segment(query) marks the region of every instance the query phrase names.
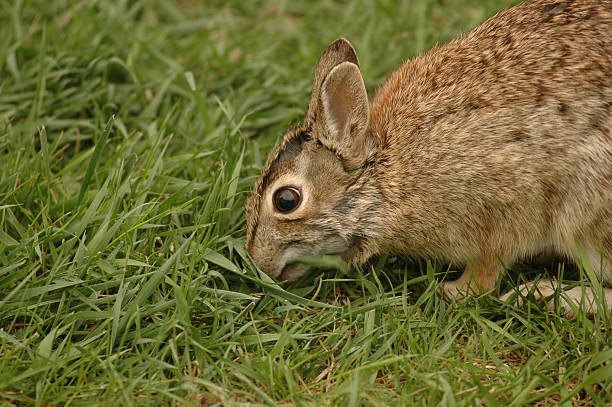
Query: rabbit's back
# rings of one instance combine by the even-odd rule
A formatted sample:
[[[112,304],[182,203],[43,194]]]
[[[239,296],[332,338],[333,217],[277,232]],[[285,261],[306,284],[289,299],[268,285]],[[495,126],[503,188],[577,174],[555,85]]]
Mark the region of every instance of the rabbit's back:
[[[590,233],[601,233],[600,239],[612,239],[612,26],[612,3],[608,1],[555,2],[548,0],[531,2],[499,13],[468,34],[407,63],[394,73],[378,92],[371,105],[370,127],[382,144],[379,171],[388,174],[377,178],[390,180],[385,188],[393,225],[399,230],[388,232],[393,236],[410,225],[411,235],[406,241],[395,243],[397,251],[456,259],[472,258],[487,239],[493,247],[501,247],[512,253],[523,255],[551,246],[567,253],[567,243]]]
[[[577,96],[590,94],[604,98],[603,91],[612,86],[612,1],[581,1],[561,3],[557,1],[541,0],[526,3],[500,12],[467,34],[406,63],[394,73],[378,92],[373,102],[371,114],[378,134],[384,138],[398,120],[418,119],[431,126],[443,116],[459,112],[466,114],[481,108],[507,108],[509,99],[519,106],[540,107],[554,99],[558,104],[560,115],[568,115]]]

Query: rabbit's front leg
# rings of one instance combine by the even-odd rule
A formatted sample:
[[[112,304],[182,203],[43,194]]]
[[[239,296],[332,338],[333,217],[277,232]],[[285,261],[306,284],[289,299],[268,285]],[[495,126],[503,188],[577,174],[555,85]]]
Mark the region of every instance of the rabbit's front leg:
[[[480,294],[492,290],[496,285],[499,276],[504,270],[504,265],[496,255],[484,255],[467,264],[463,273],[457,280],[453,281],[444,282],[442,286],[443,293],[449,297],[459,299],[471,294]]]

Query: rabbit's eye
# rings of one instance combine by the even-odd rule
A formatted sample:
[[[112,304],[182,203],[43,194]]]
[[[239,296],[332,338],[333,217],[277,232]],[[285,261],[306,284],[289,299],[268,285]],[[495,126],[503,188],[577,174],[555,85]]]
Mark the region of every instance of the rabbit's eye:
[[[300,190],[293,187],[281,187],[274,193],[273,200],[275,208],[278,212],[284,213],[288,213],[294,210],[298,207],[301,202],[301,194]]]

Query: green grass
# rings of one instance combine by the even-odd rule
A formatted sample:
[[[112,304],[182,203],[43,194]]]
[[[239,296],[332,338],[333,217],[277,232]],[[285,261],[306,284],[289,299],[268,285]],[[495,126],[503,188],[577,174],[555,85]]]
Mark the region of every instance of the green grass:
[[[519,309],[488,297],[470,299],[461,305],[440,299],[438,280],[443,278],[444,266],[384,257],[350,273],[319,272],[297,283],[279,285],[258,274],[244,250],[244,200],[284,129],[299,122],[307,106],[314,65],[325,46],[340,35],[349,38],[357,48],[368,88],[372,92],[393,68],[436,43],[448,41],[509,4],[503,0],[300,2],[137,0],[131,1],[5,0],[0,8],[0,330],[0,405],[219,405],[264,404],[366,406],[429,405],[604,405],[612,402],[612,320],[608,314],[568,321],[532,302]]]

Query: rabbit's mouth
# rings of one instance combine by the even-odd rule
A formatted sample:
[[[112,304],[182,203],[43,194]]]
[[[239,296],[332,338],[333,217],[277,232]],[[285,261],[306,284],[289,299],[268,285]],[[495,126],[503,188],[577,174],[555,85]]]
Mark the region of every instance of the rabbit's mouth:
[[[281,280],[287,280],[292,271],[296,268],[297,264],[291,264],[284,267],[281,272],[280,277]]]
[[[282,280],[293,281],[297,279],[301,276],[306,273],[310,267],[308,265],[296,263],[292,263],[284,266],[280,274],[280,279]]]
[[[311,268],[307,264],[293,262],[297,259],[303,256],[303,248],[302,250],[295,248],[288,248],[281,256],[277,263],[274,274],[270,275],[274,278],[279,278],[282,280],[292,281],[296,280],[307,272]]]

